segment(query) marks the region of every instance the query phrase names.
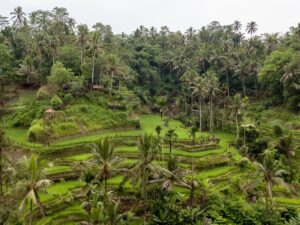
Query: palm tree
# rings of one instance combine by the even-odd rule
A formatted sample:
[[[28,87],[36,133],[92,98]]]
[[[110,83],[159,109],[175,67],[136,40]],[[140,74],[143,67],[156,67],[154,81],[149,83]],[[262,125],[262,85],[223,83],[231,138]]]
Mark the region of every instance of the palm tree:
[[[248,23],[246,27],[246,31],[251,35],[255,33],[257,30],[257,26],[258,26],[256,22],[252,21]]]
[[[281,153],[285,155],[288,159],[289,158],[295,155],[295,146],[293,144],[293,136],[291,132],[290,134],[284,137],[281,137],[278,141],[278,143],[275,148]]]
[[[86,44],[89,31],[88,28],[89,27],[85,24],[81,24],[77,26],[78,32],[78,38],[77,43],[79,44],[81,53],[81,66],[82,68],[83,58],[83,50]]]
[[[189,134],[189,137],[192,137],[192,145],[196,145],[195,144],[196,133],[198,132],[198,128],[196,127],[192,127],[189,132],[190,136]]]
[[[183,81],[188,90],[191,89],[191,85],[192,87],[194,83],[195,83],[198,76],[198,74],[195,70],[191,69],[189,69],[181,76],[180,80]],[[193,93],[191,90],[190,94],[191,104],[191,111],[192,113],[193,103]]]
[[[246,88],[245,81],[246,77],[248,74],[248,66],[247,62],[241,60],[236,66],[235,71],[234,76],[239,76],[242,83],[243,92],[243,96],[246,97]]]
[[[82,205],[82,207],[86,209],[88,211],[88,215],[89,225],[91,222],[91,217],[92,203],[91,198],[92,192],[95,187],[94,188],[93,182],[95,178],[95,175],[89,168],[82,173],[82,177],[81,178],[85,183],[86,184],[84,188],[86,192],[87,199]]]
[[[33,204],[37,205],[40,209],[40,213],[45,217],[46,213],[44,208],[40,200],[38,192],[46,191],[46,188],[50,186],[52,182],[51,180],[45,179],[45,175],[44,171],[39,163],[39,160],[37,154],[33,154],[29,157],[31,158],[24,157],[23,161],[21,161],[24,167],[24,180],[20,181],[21,182],[17,185],[20,187],[26,190],[25,195],[25,196],[22,202],[21,201],[20,209],[24,209],[26,204],[30,203],[29,210],[30,210],[29,223],[31,225],[32,223],[32,218],[33,220],[32,214]]]
[[[157,143],[152,135],[148,135],[147,134],[140,136],[139,141],[138,152],[138,156],[139,160],[128,170],[126,170],[126,174],[121,184],[122,185],[129,179],[131,179],[134,186],[135,185],[139,184],[140,185],[140,189],[144,202],[144,215],[146,220],[147,202],[147,188],[149,181],[149,177],[152,175],[158,176],[157,170],[155,165],[152,164],[152,160],[153,161],[158,150],[158,148]]]
[[[230,105],[231,111],[232,109],[232,114],[235,120],[236,126],[236,138],[239,139],[239,124],[241,120],[241,118],[240,118],[243,112],[242,112],[245,108],[246,104],[245,103],[245,99],[242,99],[240,94],[238,92],[235,96],[231,97]]]
[[[265,208],[266,216],[268,215],[273,205],[273,195],[272,186],[275,184],[284,186],[292,190],[294,190],[293,186],[292,186],[284,181],[283,176],[288,174],[286,171],[282,170],[278,170],[279,164],[279,162],[275,159],[275,155],[276,151],[273,149],[267,149],[263,154],[263,158],[262,163],[257,163],[258,166],[263,176],[263,180],[265,184]]]
[[[104,181],[104,190],[106,194],[107,192],[107,181],[111,176],[112,171],[113,171],[120,161],[120,158],[116,157],[114,154],[114,149],[109,139],[106,137],[103,141],[99,140],[95,143],[93,153],[94,151],[94,157],[96,166],[100,165],[99,171],[97,176],[100,181]]]
[[[216,75],[213,71],[208,71],[206,74],[207,88],[207,92],[209,97],[210,105],[210,114],[209,119],[210,117],[209,124],[210,130],[212,133],[214,125],[213,118],[213,100],[216,96],[219,91],[220,93],[219,85],[219,81]]]
[[[165,137],[169,143],[170,159],[172,156],[172,149],[174,138],[175,140],[178,136],[175,131],[176,129],[169,128],[166,133],[165,136]]]
[[[198,95],[198,101],[199,123],[199,131],[202,132],[202,103],[205,96],[207,92],[207,88],[206,79],[202,77],[198,77],[192,88],[193,88],[193,93]]]
[[[158,173],[159,171],[160,178],[159,178],[155,180],[151,181],[151,183],[161,183],[163,189],[167,191],[168,192],[172,191],[173,188],[176,184],[190,189],[191,188],[186,180],[187,170],[184,170],[180,168],[177,164],[177,162],[176,158],[172,158],[172,159],[168,161],[171,163],[168,163],[168,169],[161,167],[157,167]]]
[[[94,84],[95,67],[95,59],[97,51],[99,47],[99,37],[100,39],[98,32],[94,31],[92,34],[91,43],[90,42],[92,53],[92,84]]]
[[[235,20],[233,24],[233,29],[235,32],[239,32],[241,30],[242,24],[240,21],[236,20]]]
[[[12,18],[11,18],[13,21],[13,26],[20,27],[25,26],[26,24],[26,13],[23,12],[22,7],[19,6],[15,8],[13,12],[10,13],[11,16],[12,14]]]
[[[109,92],[111,95],[113,87],[113,82],[115,77],[120,70],[119,65],[119,59],[113,54],[109,54],[107,58],[107,64],[106,69],[107,71],[110,75],[110,85]]]

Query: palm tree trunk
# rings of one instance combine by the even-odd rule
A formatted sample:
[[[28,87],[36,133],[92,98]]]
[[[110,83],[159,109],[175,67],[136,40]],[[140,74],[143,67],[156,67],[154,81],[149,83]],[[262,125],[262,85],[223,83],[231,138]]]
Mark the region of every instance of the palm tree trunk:
[[[236,133],[236,138],[239,139],[239,129],[238,120],[238,116],[236,112],[235,116],[236,126],[236,131],[237,135]]]
[[[46,217],[46,212],[43,206],[37,193],[35,192],[34,192],[36,196],[36,198],[37,204],[40,210],[40,214],[41,213],[43,217]]]
[[[245,80],[244,76],[242,76],[242,81],[243,91],[244,97],[246,97],[246,93]]]
[[[81,55],[80,56],[81,64],[80,68],[81,66],[81,70],[82,70],[83,58],[83,46],[81,46]]]
[[[92,66],[92,84],[94,84],[94,78],[95,64],[95,49],[93,53]]]
[[[201,134],[202,131],[202,100],[200,96],[199,97],[199,101],[198,99],[199,103],[199,130]]]
[[[113,83],[114,73],[114,71],[111,72],[110,83],[110,96],[112,92]]]
[[[170,157],[172,157],[172,142],[173,141],[169,140],[169,147]]]
[[[30,210],[29,221],[29,225],[32,225],[33,216],[32,213],[32,200],[30,200]]]
[[[2,154],[2,150],[3,150],[0,146],[0,202],[2,205],[3,199],[3,170],[2,166],[3,162],[1,161],[3,161]]]
[[[210,97],[210,132],[214,131],[213,130],[213,108],[212,103],[213,105],[212,98],[212,94]]]
[[[230,93],[229,82],[229,77],[228,70],[226,74],[227,88],[227,95],[228,97]]]

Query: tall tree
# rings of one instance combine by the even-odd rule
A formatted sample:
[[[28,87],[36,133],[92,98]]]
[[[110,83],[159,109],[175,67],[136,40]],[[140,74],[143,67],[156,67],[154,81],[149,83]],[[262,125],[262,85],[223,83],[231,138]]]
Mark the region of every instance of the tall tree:
[[[87,43],[89,30],[88,31],[88,26],[85,24],[81,24],[77,26],[78,34],[78,35],[77,43],[80,47],[81,56],[80,54],[81,63],[81,67],[82,69],[83,59],[84,49]]]
[[[44,217],[46,216],[46,212],[40,200],[39,193],[44,191],[45,192],[47,187],[53,182],[45,178],[45,171],[42,166],[39,162],[38,156],[35,154],[31,154],[30,158],[24,157],[23,161],[21,161],[21,162],[24,167],[24,173],[23,178],[25,178],[18,183],[18,188],[25,190],[24,196],[25,194],[25,196],[20,206],[20,209],[25,209],[26,204],[29,204],[29,224],[31,225],[32,223],[33,217],[32,213],[33,209],[33,204],[37,205],[40,210],[40,212]]]
[[[19,6],[17,7],[13,10],[14,11],[10,13],[12,17],[11,19],[13,20],[13,25],[16,27],[21,27],[26,25],[26,21],[27,21],[26,17],[26,13],[24,13],[22,8],[23,7]]]
[[[210,105],[209,116],[209,123],[210,131],[212,132],[214,128],[214,113],[213,109],[214,109],[213,105],[213,101],[216,96],[220,91],[219,86],[219,81],[214,71],[208,71],[206,74],[207,94],[209,98]]]
[[[256,33],[256,32],[258,28],[257,29],[258,26],[256,22],[252,21],[248,23],[246,27],[246,31],[251,35],[255,33]]]

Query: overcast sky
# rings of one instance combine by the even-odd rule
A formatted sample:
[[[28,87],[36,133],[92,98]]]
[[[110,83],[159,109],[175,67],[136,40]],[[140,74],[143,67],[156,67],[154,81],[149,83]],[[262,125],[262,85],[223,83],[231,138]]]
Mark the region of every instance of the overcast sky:
[[[0,0],[1,5],[0,10],[0,15],[7,16],[17,6],[22,6],[24,11],[28,13],[36,9],[51,10],[54,6],[65,7],[69,10],[70,16],[76,19],[77,23],[86,23],[90,26],[97,22],[101,22],[112,26],[114,32],[119,33],[123,32],[130,33],[141,24],[147,27],[154,26],[158,28],[166,24],[171,30],[175,31],[179,30],[184,31],[191,26],[197,29],[208,24],[212,21],[216,20],[223,24],[230,24],[235,20],[242,21],[244,30],[246,22],[255,21],[259,24],[258,33],[286,32],[291,26],[295,26],[300,20],[300,0]]]

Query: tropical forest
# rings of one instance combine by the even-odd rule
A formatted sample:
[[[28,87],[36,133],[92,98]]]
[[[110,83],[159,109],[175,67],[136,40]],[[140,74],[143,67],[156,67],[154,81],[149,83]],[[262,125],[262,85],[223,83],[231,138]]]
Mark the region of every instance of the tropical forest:
[[[183,31],[174,31],[167,26],[157,27],[138,26],[132,33],[114,33],[111,26],[98,22],[91,26],[74,20],[65,7],[27,12],[19,5],[5,15],[0,15],[0,225],[227,225],[300,225],[300,24],[293,24],[283,33],[259,33],[259,24],[250,19],[247,24],[236,20],[229,24],[222,24],[217,21],[195,28],[191,27]]]

